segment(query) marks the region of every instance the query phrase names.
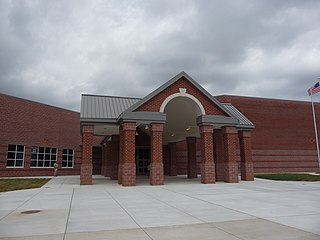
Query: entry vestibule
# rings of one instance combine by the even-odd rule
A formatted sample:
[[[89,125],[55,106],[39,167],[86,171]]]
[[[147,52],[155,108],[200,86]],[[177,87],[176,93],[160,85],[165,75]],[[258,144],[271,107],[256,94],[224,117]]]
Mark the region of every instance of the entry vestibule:
[[[138,100],[130,105],[119,111],[119,116],[111,121],[105,118],[99,122],[82,121],[83,151],[83,160],[81,168],[81,184],[92,184],[92,172],[90,172],[90,160],[93,154],[89,152],[92,135],[101,133],[102,129],[106,129],[104,133],[105,137],[103,148],[102,175],[108,176],[124,186],[136,186],[136,176],[140,174],[147,174],[150,169],[149,180],[151,185],[164,185],[164,156],[163,149],[169,149],[167,154],[168,159],[166,168],[171,176],[177,175],[178,171],[176,149],[176,143],[180,141],[186,141],[187,163],[187,178],[196,178],[198,174],[197,157],[197,150],[200,152],[201,183],[213,183],[217,181],[238,182],[237,144],[240,149],[241,163],[241,180],[253,180],[253,168],[251,154],[251,137],[250,132],[254,126],[242,125],[238,117],[228,110],[183,72],[143,99]],[[139,135],[145,135],[148,139],[148,146],[139,147]],[[128,99],[116,99],[123,102]],[[196,149],[199,141],[200,149]]]

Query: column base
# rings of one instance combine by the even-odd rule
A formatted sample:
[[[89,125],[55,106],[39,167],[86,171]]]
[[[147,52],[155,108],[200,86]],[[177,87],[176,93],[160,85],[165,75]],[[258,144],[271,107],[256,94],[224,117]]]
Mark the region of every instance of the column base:
[[[113,165],[112,167],[111,165],[111,169],[110,178],[112,180],[118,180],[118,166],[117,165]]]
[[[216,163],[216,181],[224,181],[225,179],[225,167],[223,163]]]
[[[176,167],[172,167],[171,165],[169,176],[177,176],[177,168]]]
[[[236,162],[234,163],[226,163],[225,166],[225,179],[224,181],[228,183],[238,183],[239,181],[238,167],[238,163]]]
[[[193,173],[188,173],[187,179],[188,178],[190,179],[197,178],[197,173],[195,172],[191,172]]]
[[[206,184],[211,184],[215,183],[215,168],[214,163],[202,163],[201,168],[201,183]]]
[[[164,176],[163,163],[152,163],[150,166],[150,185],[163,185],[164,183]]]
[[[253,163],[242,163],[241,166],[241,180],[248,181],[254,181],[254,174],[253,167]]]
[[[122,170],[121,168],[122,178],[122,186],[136,186],[136,164],[134,163],[124,163],[126,164],[122,164]]]
[[[92,174],[93,168],[92,164],[83,164],[81,165],[80,176],[80,185],[92,185]]]
[[[117,174],[118,176],[117,181],[118,179],[118,184],[122,184],[122,166],[120,163],[118,166],[118,174]]]

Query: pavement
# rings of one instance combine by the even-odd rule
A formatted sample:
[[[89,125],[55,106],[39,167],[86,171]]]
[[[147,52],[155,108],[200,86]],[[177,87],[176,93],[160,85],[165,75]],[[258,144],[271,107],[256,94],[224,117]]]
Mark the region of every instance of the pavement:
[[[256,179],[252,182],[206,184],[201,184],[199,179],[188,179],[184,176],[174,177],[166,177],[164,186],[150,186],[146,178],[138,178],[137,187],[122,187],[116,182],[100,176],[94,176],[94,186],[79,186],[79,176],[55,177],[41,188],[0,193],[0,239],[21,240],[43,240],[103,239],[110,240],[134,239],[145,240],[213,239],[238,240],[298,240],[320,240],[320,182],[284,182]]]

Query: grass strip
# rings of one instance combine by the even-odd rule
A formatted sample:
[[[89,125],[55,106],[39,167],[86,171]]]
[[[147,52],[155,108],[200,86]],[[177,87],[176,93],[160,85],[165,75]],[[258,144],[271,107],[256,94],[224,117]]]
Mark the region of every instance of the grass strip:
[[[51,179],[49,178],[44,178],[46,179],[40,178],[29,178],[23,179],[18,178],[20,179],[0,179],[0,192],[4,192],[17,190],[26,189],[37,188],[41,187],[45,184]]]
[[[273,180],[284,181],[320,181],[320,175],[313,175],[306,173],[276,173],[272,174],[255,174],[255,177],[258,178]]]

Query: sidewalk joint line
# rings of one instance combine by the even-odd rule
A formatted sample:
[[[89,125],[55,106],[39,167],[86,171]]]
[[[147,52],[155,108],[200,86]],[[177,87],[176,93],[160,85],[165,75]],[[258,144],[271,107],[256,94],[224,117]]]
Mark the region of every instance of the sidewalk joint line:
[[[11,211],[0,219],[0,221],[1,221],[8,216],[14,212],[18,209],[20,208],[27,203],[36,196],[41,193],[44,189],[45,188],[41,188],[41,190],[33,195],[28,199],[21,204],[13,210]]]
[[[151,240],[154,240],[145,230],[131,215],[116,199],[115,198],[107,189],[105,189],[107,193],[108,194],[109,194],[112,199],[121,207],[119,208],[122,208],[126,213],[139,227]]]
[[[69,207],[69,209],[67,219],[64,233],[63,238],[63,240],[65,240],[66,235],[68,226],[68,224],[70,216],[72,205],[74,194],[74,188],[73,188],[70,202]]]

